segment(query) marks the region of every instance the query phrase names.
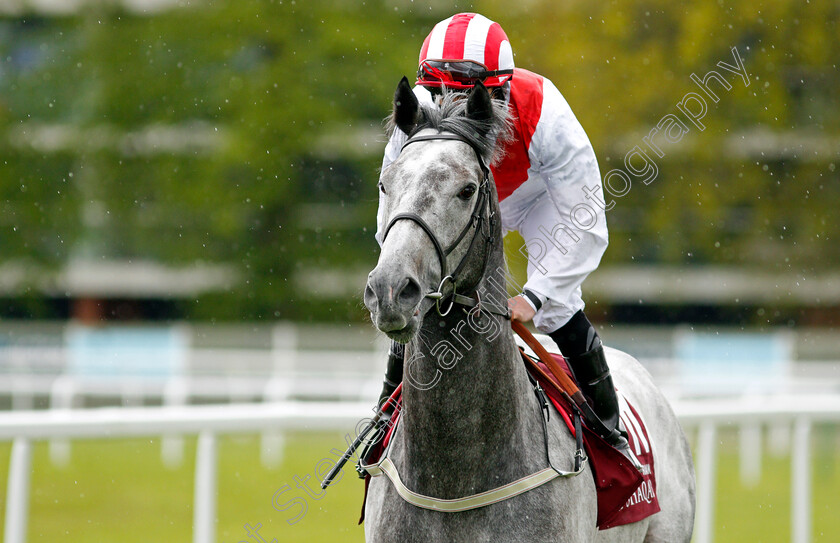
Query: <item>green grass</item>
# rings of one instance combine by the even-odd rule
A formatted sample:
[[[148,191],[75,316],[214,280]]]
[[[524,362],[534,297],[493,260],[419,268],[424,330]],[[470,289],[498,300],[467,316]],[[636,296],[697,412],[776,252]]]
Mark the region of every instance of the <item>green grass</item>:
[[[47,445],[41,441],[34,446],[28,541],[118,542],[125,543],[156,541],[191,542],[195,439],[187,439],[184,465],[171,471],[163,466],[160,459],[160,441],[146,440],[74,441],[70,465],[63,467],[52,466],[47,456]],[[331,456],[330,449],[343,447],[343,437],[335,433],[300,433],[288,435],[282,464],[272,470],[261,467],[258,436],[222,437],[219,449],[218,518],[217,542],[224,543],[252,542],[243,525],[262,523],[260,533],[268,543],[275,537],[279,543],[363,542],[363,528],[357,525],[363,486],[351,469],[318,501],[296,488],[294,477],[302,479],[309,473],[312,489],[319,489],[314,471],[320,459]],[[740,485],[736,441],[732,435],[723,433],[719,451],[715,541],[720,542],[782,542],[790,540],[790,459],[764,455],[761,483],[750,489]],[[840,522],[833,510],[840,487],[840,457],[836,451],[834,431],[815,432],[813,457],[814,541],[831,542],[840,539]],[[282,511],[272,507],[273,496],[286,484],[292,489],[278,496],[276,505],[283,505],[294,497],[306,497],[308,512],[292,526],[286,521],[301,512],[298,505]],[[0,444],[0,498],[5,509],[5,490],[10,444]]]
[[[129,440],[73,441],[71,463],[63,468],[50,465],[46,443],[40,442],[34,446],[28,541],[48,541],[146,543],[150,541],[192,542],[193,486],[195,439],[187,439],[184,464],[175,470],[164,468],[160,458],[160,440]],[[312,490],[320,490],[314,475],[315,465],[335,447],[342,448],[343,437],[336,433],[324,434],[291,434],[287,436],[284,459],[276,469],[266,469],[259,464],[259,436],[225,436],[219,442],[219,461],[217,542],[222,543],[252,542],[243,526],[262,524],[261,534],[269,543],[273,537],[282,543],[328,541],[364,541],[363,528],[357,525],[363,486],[350,470],[319,500],[308,498],[308,513],[293,526],[286,522],[301,511],[297,506],[285,511],[277,511],[272,504],[273,495],[287,484],[292,489],[278,497],[277,505],[283,505],[295,496],[305,496],[304,492],[296,488],[294,476],[304,479],[308,473]],[[0,447],[0,502],[4,511],[10,445],[4,442]]]
[[[715,515],[715,542],[786,542],[791,540],[791,460],[789,456],[777,457],[765,450],[762,456],[762,470],[760,482],[752,488],[746,488],[740,483],[739,461],[737,450],[737,436],[732,432],[721,433],[718,461],[717,496]],[[828,543],[840,540],[840,519],[836,512],[840,487],[840,455],[837,449],[837,429],[816,427],[812,440],[812,471],[810,475],[800,466],[800,476],[811,476],[812,492],[812,527],[813,541]]]

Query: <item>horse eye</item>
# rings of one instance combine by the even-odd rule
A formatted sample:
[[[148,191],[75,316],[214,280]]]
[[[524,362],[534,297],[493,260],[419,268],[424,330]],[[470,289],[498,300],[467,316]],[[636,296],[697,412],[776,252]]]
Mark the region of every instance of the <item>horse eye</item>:
[[[469,184],[460,191],[457,196],[463,200],[467,200],[471,198],[475,194],[476,190],[476,186],[473,184]]]
[[[380,182],[378,185],[379,189],[382,194],[387,194],[383,184]]]

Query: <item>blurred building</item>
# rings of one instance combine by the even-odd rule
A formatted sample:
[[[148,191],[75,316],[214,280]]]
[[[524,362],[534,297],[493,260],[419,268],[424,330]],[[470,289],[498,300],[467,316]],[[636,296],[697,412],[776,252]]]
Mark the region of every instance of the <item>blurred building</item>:
[[[169,320],[185,318],[183,306],[205,293],[229,289],[237,277],[229,268],[218,265],[199,265],[186,268],[174,268],[151,262],[119,261],[88,261],[72,260],[67,266],[55,271],[6,264],[0,267],[0,318],[24,318],[28,316],[28,304],[37,303],[41,305],[40,311],[45,319],[72,319],[83,324],[95,324],[108,321]]]

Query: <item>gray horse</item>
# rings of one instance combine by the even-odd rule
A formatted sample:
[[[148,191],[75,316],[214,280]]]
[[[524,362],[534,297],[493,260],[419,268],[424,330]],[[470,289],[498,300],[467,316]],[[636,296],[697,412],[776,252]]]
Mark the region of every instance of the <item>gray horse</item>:
[[[396,93],[391,127],[412,135],[412,141],[382,176],[382,212],[387,224],[378,264],[369,276],[364,299],[374,324],[389,337],[407,345],[401,421],[388,453],[406,488],[429,497],[454,499],[491,490],[548,467],[539,405],[514,341],[509,323],[500,314],[507,296],[499,289],[505,282],[502,236],[497,199],[492,179],[486,184],[484,161],[491,162],[497,138],[504,137],[509,121],[505,110],[478,84],[466,100],[448,95],[439,109],[420,107],[405,79]],[[414,506],[400,497],[391,481],[384,476],[371,479],[366,507],[365,535],[368,542],[668,542],[689,542],[693,528],[695,489],[690,449],[674,413],[645,370],[633,357],[613,349],[606,349],[615,384],[644,416],[653,445],[660,512],[636,523],[601,531],[596,528],[596,490],[588,464],[580,475],[557,479],[503,501],[463,512],[442,512]],[[575,441],[556,412],[547,423],[552,463],[560,469],[572,469]],[[476,308],[459,302],[451,306],[453,285],[463,300],[481,300]],[[486,190],[487,204],[479,201]]]

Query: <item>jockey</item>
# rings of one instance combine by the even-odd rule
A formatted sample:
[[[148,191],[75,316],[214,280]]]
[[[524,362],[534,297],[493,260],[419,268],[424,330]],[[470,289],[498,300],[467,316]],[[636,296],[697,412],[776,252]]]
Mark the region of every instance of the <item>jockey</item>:
[[[619,449],[627,449],[627,442],[619,428],[619,406],[599,335],[585,315],[580,284],[597,267],[608,244],[607,225],[601,192],[601,179],[595,154],[586,134],[560,92],[548,78],[514,66],[513,53],[507,37],[500,25],[479,14],[461,13],[439,22],[425,39],[420,52],[418,74],[414,92],[421,104],[434,105],[444,90],[465,93],[481,80],[494,99],[503,100],[513,114],[513,138],[506,143],[501,160],[491,167],[500,203],[503,230],[517,230],[524,238],[529,254],[526,283],[521,294],[507,300],[513,318],[523,322],[534,321],[535,327],[555,340],[596,413],[613,433],[603,437]],[[402,380],[404,346],[394,341],[389,355],[380,405]],[[396,159],[407,135],[396,128],[385,150],[382,172]],[[377,239],[380,243],[385,220],[380,202]],[[591,197],[597,204],[588,204]]]

